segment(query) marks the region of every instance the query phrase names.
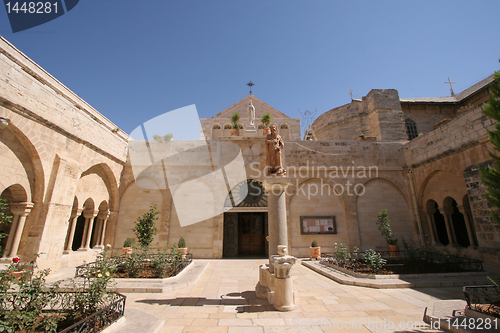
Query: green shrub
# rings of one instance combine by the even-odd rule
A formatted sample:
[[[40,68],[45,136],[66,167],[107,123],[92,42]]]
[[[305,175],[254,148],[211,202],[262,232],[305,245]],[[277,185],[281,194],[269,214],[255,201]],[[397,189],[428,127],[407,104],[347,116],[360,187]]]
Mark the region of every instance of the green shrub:
[[[178,243],[178,248],[184,248],[186,247],[186,243],[183,237],[181,236]]]
[[[123,248],[124,247],[132,247],[133,243],[133,240],[131,238],[127,238],[124,242]]]
[[[311,242],[311,247],[319,247],[317,241],[315,240],[313,240],[312,244]]]
[[[141,247],[148,247],[151,243],[156,233],[157,229],[155,225],[155,221],[158,220],[158,215],[161,213],[157,210],[156,205],[152,205],[149,211],[145,213],[140,217],[136,221],[133,230],[136,236]]]
[[[378,224],[378,229],[385,238],[388,245],[397,245],[397,239],[392,239],[393,234],[390,223],[388,212],[385,208],[383,211],[378,214],[378,218],[376,222],[377,226]]]
[[[365,263],[372,271],[377,272],[381,270],[383,266],[387,261],[381,257],[381,254],[376,252],[372,249],[369,249],[363,254],[363,258],[365,262]]]

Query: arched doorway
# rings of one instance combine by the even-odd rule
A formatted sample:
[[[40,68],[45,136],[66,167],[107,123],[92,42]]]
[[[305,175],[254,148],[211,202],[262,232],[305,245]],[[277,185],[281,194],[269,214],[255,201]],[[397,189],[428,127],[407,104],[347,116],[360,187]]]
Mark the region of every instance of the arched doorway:
[[[227,258],[234,257],[267,257],[268,253],[268,248],[266,238],[268,234],[267,219],[267,202],[268,194],[263,187],[261,182],[253,179],[249,179],[240,183],[233,188],[228,195],[225,204],[224,223],[223,246],[223,257]],[[239,202],[236,206],[235,202]]]

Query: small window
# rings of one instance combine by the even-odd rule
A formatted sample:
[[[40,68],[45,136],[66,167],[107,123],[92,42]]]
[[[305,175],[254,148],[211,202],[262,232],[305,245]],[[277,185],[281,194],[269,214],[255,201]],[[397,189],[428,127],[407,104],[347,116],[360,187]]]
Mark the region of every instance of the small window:
[[[241,125],[239,125],[239,129],[243,129],[243,126]]]
[[[258,127],[258,129],[265,129],[265,126],[263,124],[259,124]]]
[[[417,126],[416,122],[410,118],[406,118],[405,121],[405,125],[407,130],[408,140],[411,140],[417,137],[418,137],[418,133]]]
[[[282,124],[280,128],[283,129],[288,129],[288,125],[286,124]]]
[[[227,123],[224,127],[224,129],[232,129],[232,126],[228,124]]]
[[[213,127],[214,131],[216,129],[221,129],[220,125],[214,125]]]

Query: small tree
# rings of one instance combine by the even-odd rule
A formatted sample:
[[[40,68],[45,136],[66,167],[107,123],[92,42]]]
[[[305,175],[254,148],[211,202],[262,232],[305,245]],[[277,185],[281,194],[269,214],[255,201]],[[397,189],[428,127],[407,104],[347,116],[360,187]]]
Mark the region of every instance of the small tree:
[[[231,120],[233,124],[233,129],[239,129],[240,113],[238,112],[236,112],[231,115]]]
[[[268,128],[270,123],[271,123],[272,119],[272,117],[270,113],[266,113],[261,116],[261,122],[266,126],[264,127]]]
[[[485,103],[483,107],[483,113],[487,116],[497,121],[495,125],[495,130],[489,130],[489,142],[493,143],[494,149],[498,152],[500,152],[500,78],[500,72],[496,72],[493,76],[496,81],[490,82],[490,94],[488,103]],[[495,208],[500,209],[500,157],[489,151],[489,153],[494,162],[493,166],[489,165],[486,169],[480,166],[479,167],[482,182],[486,185],[487,192],[485,196],[489,203]],[[500,225],[500,217],[498,213],[491,208],[490,213],[494,222]]]
[[[157,216],[160,212],[157,210],[156,205],[153,205],[149,208],[151,209],[136,220],[133,230],[136,236],[141,247],[148,247],[151,243],[157,231],[157,229],[155,225],[155,221],[158,220],[158,216]]]
[[[178,243],[178,248],[184,248],[186,247],[186,243],[183,237],[181,236]]]
[[[397,239],[392,239],[393,234],[392,231],[389,218],[388,212],[385,208],[383,211],[378,214],[378,218],[376,222],[377,226],[378,224],[378,229],[385,238],[387,242],[387,244],[392,245],[396,245],[397,243]]]

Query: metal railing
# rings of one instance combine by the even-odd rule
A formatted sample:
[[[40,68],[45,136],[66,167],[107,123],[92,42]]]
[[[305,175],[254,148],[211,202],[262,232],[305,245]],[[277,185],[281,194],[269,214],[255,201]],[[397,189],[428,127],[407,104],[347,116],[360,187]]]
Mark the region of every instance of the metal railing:
[[[91,315],[83,319],[69,327],[59,333],[71,333],[75,332],[82,333],[95,333],[99,332],[116,321],[124,315],[126,296],[118,293],[114,293],[110,295],[115,295],[115,300],[113,301],[107,306]]]
[[[497,317],[500,312],[500,287],[492,285],[488,285],[484,286],[467,286],[463,288],[465,299],[467,303],[467,308],[478,311],[496,315]]]
[[[182,260],[177,264],[173,264],[167,263],[167,266],[163,267],[152,267],[151,261],[144,261],[139,264],[134,270],[139,271],[148,271],[150,272],[149,276],[153,276],[157,278],[162,278],[174,276],[178,274],[193,261],[192,254],[186,254]],[[80,265],[75,268],[75,278],[88,276],[100,270],[101,269],[99,261]],[[125,259],[121,258],[114,258],[116,267],[121,267],[125,266]]]

